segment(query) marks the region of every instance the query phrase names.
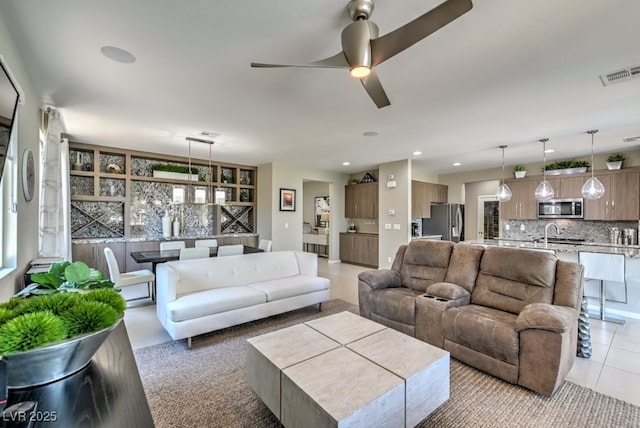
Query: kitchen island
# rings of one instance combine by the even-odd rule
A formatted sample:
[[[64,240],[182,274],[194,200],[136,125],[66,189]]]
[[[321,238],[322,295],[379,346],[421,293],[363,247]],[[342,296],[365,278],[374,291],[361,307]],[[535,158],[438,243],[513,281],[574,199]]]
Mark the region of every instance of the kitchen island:
[[[616,245],[607,243],[585,242],[562,243],[550,242],[545,246],[543,240],[490,239],[476,240],[463,241],[468,244],[491,246],[502,246],[523,248],[527,249],[553,251],[561,260],[579,262],[579,252],[589,252],[607,254],[619,254],[625,256],[625,272],[626,282],[619,282],[607,281],[606,292],[606,301],[607,313],[625,318],[635,318],[640,319],[640,245]],[[585,280],[584,295],[589,299],[589,312],[596,313],[600,310],[599,298],[600,292],[599,281],[591,280]]]

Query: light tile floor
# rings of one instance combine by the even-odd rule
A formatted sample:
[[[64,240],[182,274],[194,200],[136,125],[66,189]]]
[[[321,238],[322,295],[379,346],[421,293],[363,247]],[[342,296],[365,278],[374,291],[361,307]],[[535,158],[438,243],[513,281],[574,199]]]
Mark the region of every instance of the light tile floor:
[[[602,393],[640,406],[640,332],[640,320],[628,320],[624,326],[598,320],[590,319],[592,350],[592,357],[588,359],[577,358],[566,380]],[[154,305],[130,307],[125,313],[125,321],[132,346],[136,349],[172,340],[157,320]],[[368,269],[354,265],[337,263],[328,263],[326,258],[319,258],[318,269],[319,275],[331,279],[331,297],[343,300],[357,305],[357,273]]]

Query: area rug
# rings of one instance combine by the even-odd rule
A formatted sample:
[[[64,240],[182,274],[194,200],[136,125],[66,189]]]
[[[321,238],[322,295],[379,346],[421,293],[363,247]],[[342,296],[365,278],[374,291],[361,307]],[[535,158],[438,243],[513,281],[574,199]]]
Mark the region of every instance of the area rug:
[[[357,306],[338,300],[332,300],[323,304],[321,312],[311,307],[249,323],[194,338],[192,348],[187,350],[185,341],[169,342],[134,351],[139,370],[156,427],[280,427],[279,422],[247,384],[245,370],[246,339],[301,322],[346,310],[357,313]],[[566,381],[551,399],[505,382],[451,359],[451,388],[450,399],[421,423],[422,427],[640,427],[640,408]]]

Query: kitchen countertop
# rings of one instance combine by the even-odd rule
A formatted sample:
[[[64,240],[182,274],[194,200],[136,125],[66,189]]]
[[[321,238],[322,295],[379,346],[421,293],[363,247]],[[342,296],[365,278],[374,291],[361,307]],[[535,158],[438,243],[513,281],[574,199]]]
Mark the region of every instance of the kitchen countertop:
[[[469,244],[525,248],[543,250],[545,249],[557,252],[574,253],[583,252],[590,252],[612,254],[622,254],[631,258],[640,258],[640,246],[636,245],[630,245],[624,246],[605,243],[591,243],[587,242],[580,244],[548,243],[546,248],[543,242],[524,240],[501,239],[487,239],[483,240],[470,240],[463,242]]]
[[[145,237],[130,237],[108,238],[91,238],[73,239],[71,243],[76,244],[99,243],[136,242],[172,241],[180,240],[199,239],[212,239],[230,237],[254,237],[259,235],[256,233],[228,233],[230,234],[209,235],[205,236],[199,235],[186,235],[167,237],[158,236],[152,237],[153,236]]]

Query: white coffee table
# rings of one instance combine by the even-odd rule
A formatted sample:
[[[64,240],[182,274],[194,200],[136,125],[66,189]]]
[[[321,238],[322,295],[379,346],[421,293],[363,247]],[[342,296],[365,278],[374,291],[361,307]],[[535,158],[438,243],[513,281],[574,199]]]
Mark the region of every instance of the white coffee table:
[[[349,312],[343,312],[300,324],[250,339],[247,354],[247,380],[254,390],[285,427],[358,426],[415,426],[449,398],[449,353],[426,343]]]

